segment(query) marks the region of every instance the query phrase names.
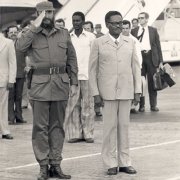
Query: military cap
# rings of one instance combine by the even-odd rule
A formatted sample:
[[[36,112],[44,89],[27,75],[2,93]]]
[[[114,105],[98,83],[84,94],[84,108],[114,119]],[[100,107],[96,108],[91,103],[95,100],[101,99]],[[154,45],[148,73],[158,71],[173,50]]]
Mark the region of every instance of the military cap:
[[[97,24],[96,23],[95,28],[101,28],[101,24]]]
[[[44,11],[49,10],[54,10],[53,3],[48,1],[44,1],[39,3],[36,5],[36,7],[37,11],[41,11],[46,10]]]

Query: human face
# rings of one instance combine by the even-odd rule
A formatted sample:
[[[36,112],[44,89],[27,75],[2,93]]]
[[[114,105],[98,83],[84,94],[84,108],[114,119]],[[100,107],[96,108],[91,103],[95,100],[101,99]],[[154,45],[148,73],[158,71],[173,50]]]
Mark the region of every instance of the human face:
[[[105,23],[107,24],[106,25],[109,30],[110,36],[111,34],[114,38],[118,38],[122,30],[122,17],[119,15],[115,15],[111,16],[109,21]]]
[[[103,29],[101,27],[97,27],[96,29],[95,27],[96,33],[101,33],[101,29]]]
[[[148,20],[147,18],[146,20],[145,14],[139,14],[138,19],[141,26],[145,26],[147,24]]]
[[[16,40],[17,39],[18,31],[17,27],[10,27],[8,33],[8,38],[13,39],[11,40]]]
[[[53,23],[54,15],[54,11],[50,10],[46,10],[45,13],[45,17],[43,19],[42,23],[46,26],[51,26]],[[43,12],[39,11],[38,14],[41,14]]]
[[[93,32],[92,27],[91,29],[91,24],[84,24],[83,26],[84,30],[89,32]]]
[[[82,20],[81,16],[75,15],[72,17],[72,23],[75,30],[77,30],[82,29],[84,21]]]
[[[122,27],[122,34],[125,36],[129,36],[130,34],[130,29],[129,24],[123,24]]]
[[[135,20],[133,21],[132,22],[132,28],[134,28],[138,27],[138,22],[139,21]]]

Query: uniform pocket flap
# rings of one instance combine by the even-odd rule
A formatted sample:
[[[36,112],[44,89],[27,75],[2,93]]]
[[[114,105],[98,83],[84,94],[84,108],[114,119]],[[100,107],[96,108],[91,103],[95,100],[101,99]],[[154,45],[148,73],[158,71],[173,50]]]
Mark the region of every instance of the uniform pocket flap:
[[[67,74],[62,74],[62,76],[61,77],[63,82],[68,83],[69,83],[69,78]]]
[[[67,44],[64,42],[58,42],[58,46],[60,46],[62,48],[67,48]]]
[[[46,83],[48,82],[50,78],[49,75],[33,75],[32,82],[33,83],[39,84]]]
[[[37,49],[43,49],[48,47],[48,44],[32,44],[32,48]]]

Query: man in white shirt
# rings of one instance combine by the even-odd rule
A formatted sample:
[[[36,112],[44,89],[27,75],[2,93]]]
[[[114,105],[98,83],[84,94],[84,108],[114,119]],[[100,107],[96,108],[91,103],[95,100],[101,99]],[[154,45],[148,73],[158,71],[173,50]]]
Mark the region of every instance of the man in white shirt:
[[[138,27],[132,30],[132,35],[136,37],[140,42],[141,46],[141,51],[143,59],[142,68],[142,76],[146,77],[147,75],[148,88],[150,104],[150,110],[154,112],[158,112],[160,110],[157,106],[157,92],[154,88],[153,81],[153,76],[154,74],[157,70],[157,68],[162,67],[163,63],[163,59],[162,54],[160,42],[158,33],[156,29],[152,27],[147,25],[148,24],[149,14],[145,12],[141,12],[138,16],[140,27]],[[140,103],[140,107],[139,111],[144,113],[145,109],[145,98],[141,97]]]
[[[141,68],[142,68],[142,60],[141,47],[140,42],[133,36],[132,36],[130,32],[131,32],[131,25],[130,21],[126,20],[123,20],[122,31],[122,35],[127,36],[133,39],[135,44],[137,54]],[[145,80],[144,76],[141,77],[142,81],[142,92],[141,96],[144,96],[145,88],[146,84],[146,80]],[[136,114],[138,113],[137,108],[137,106],[134,106],[133,102],[131,108],[131,113],[135,113]]]
[[[84,140],[88,143],[93,143],[94,141],[93,133],[94,129],[94,109],[93,98],[90,92],[89,87],[89,77],[88,73],[89,67],[88,68],[90,50],[92,41],[95,39],[95,35],[92,33],[83,30],[83,25],[85,21],[85,17],[83,13],[81,12],[75,12],[72,16],[72,21],[74,29],[74,30],[71,34],[71,39],[77,55],[78,69],[78,85],[76,88],[76,92],[74,96],[70,95],[68,103],[66,110],[66,115],[65,119],[66,127],[66,136],[68,140],[69,143],[73,143],[78,142]]]

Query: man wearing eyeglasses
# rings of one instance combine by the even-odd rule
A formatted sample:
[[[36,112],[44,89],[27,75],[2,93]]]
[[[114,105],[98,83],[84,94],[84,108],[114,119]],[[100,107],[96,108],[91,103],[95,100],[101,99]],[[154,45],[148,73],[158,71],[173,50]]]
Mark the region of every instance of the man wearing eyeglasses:
[[[150,110],[154,112],[158,112],[160,110],[157,106],[157,92],[158,91],[154,90],[153,83],[153,76],[156,71],[157,68],[162,67],[163,63],[163,59],[162,54],[160,42],[158,33],[156,29],[152,27],[147,25],[148,24],[149,14],[145,12],[143,12],[138,15],[140,26],[132,30],[132,35],[136,37],[140,42],[141,46],[141,51],[143,59],[142,68],[142,76],[147,76],[148,88],[150,104]],[[139,111],[144,113],[145,109],[145,98],[144,96],[140,98],[140,106]]]
[[[124,172],[130,174],[135,174],[136,170],[131,166],[131,161],[129,151],[129,137],[128,133],[129,121],[129,117],[132,99],[136,105],[139,102],[141,90],[141,75],[140,64],[136,53],[134,41],[129,37],[120,35],[122,28],[122,16],[120,12],[116,11],[110,11],[106,14],[105,19],[106,26],[109,31],[106,35],[96,39],[93,43],[90,55],[89,72],[89,80],[92,93],[94,97],[94,101],[97,106],[103,106],[103,134],[102,155],[103,161],[107,170],[107,175],[115,175],[119,172]],[[116,152],[116,144],[117,146],[117,155]]]

